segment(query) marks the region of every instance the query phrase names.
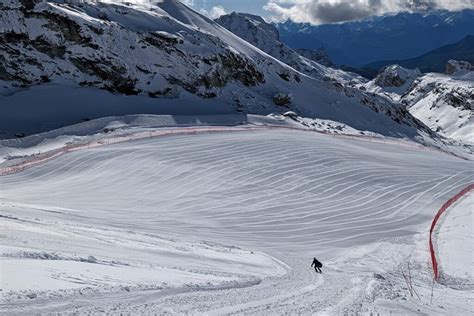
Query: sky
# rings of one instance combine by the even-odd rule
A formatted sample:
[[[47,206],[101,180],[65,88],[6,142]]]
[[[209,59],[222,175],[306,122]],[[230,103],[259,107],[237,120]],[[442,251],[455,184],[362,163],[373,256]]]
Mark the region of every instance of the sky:
[[[357,20],[376,15],[380,15],[405,11],[415,11],[426,10],[445,9],[454,11],[469,8],[474,9],[474,0],[181,0],[184,2],[212,18],[216,18],[224,14],[234,12],[232,11],[250,13],[262,16],[269,21],[283,21],[290,19],[296,22],[305,22],[315,24],[319,24],[334,23]]]

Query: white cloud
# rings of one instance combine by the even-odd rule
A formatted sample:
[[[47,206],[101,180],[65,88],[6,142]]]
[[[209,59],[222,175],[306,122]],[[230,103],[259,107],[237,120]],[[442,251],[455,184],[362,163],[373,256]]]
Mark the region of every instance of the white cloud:
[[[290,18],[296,22],[307,22],[315,24],[343,22],[344,21],[356,20],[370,16],[403,11],[412,11],[434,9],[461,10],[467,8],[474,8],[474,0],[269,0],[264,8],[271,13],[274,20],[285,20]]]
[[[223,15],[226,15],[227,13],[224,7],[219,5],[217,6],[215,6],[210,10],[209,15],[212,19],[214,19],[218,18]]]
[[[215,19],[227,14],[227,12],[223,6],[221,5],[217,5],[208,10],[205,9],[204,6],[206,3],[205,1],[187,0],[181,0],[183,3],[197,10],[202,14],[212,19]]]

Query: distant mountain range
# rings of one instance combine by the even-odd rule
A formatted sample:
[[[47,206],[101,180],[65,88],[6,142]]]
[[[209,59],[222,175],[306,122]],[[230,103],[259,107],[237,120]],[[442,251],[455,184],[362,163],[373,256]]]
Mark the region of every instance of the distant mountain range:
[[[452,59],[467,61],[474,64],[474,35],[468,35],[460,41],[453,44],[446,45],[415,58],[400,60],[392,60],[375,62],[364,66],[363,68],[378,70],[385,66],[390,65],[397,64],[406,68],[411,69],[417,68],[423,72],[442,72],[447,62]]]
[[[375,62],[359,67],[341,66],[343,70],[349,71],[360,74],[362,76],[371,79],[375,77],[384,67],[391,65],[399,65],[405,68],[412,69],[418,68],[422,73],[437,72],[443,72],[448,61],[452,59],[469,62],[474,64],[474,35],[468,35],[460,41],[453,44],[446,45],[431,51],[418,57],[402,60],[388,60]]]
[[[365,20],[336,24],[321,25],[317,26],[289,21],[277,25],[281,41],[295,49],[303,48],[312,49],[325,48],[334,63],[354,67],[359,67],[371,63],[388,60],[403,60],[413,58],[429,52],[442,46],[455,43],[470,35],[474,35],[474,9],[468,9],[458,12],[442,11],[411,13],[401,13],[394,15],[370,18]],[[454,56],[450,58],[458,58]]]

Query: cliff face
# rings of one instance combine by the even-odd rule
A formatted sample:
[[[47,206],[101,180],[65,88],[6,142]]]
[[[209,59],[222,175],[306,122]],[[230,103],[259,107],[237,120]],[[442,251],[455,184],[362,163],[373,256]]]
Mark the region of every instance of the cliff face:
[[[314,78],[327,81],[336,81],[350,86],[365,80],[357,75],[338,70],[331,68],[327,68],[334,66],[324,49],[320,48],[319,50],[304,49],[294,50],[289,47],[280,40],[279,32],[275,25],[264,21],[261,17],[243,13],[233,13],[222,16],[215,21],[236,35],[252,44],[266,53],[290,66],[296,70]]]

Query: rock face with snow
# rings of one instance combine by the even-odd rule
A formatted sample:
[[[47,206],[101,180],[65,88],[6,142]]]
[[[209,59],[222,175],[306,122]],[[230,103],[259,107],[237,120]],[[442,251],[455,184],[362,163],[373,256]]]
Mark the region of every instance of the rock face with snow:
[[[457,74],[457,75],[466,73],[474,71],[474,65],[468,62],[464,61],[449,60],[445,68],[445,73],[449,75],[453,75]]]
[[[322,47],[321,47],[316,50],[311,49],[299,48],[301,49],[296,49],[296,52],[302,56],[308,59],[316,62],[322,65],[329,67],[333,67],[335,66],[331,59],[330,58],[326,50]]]
[[[0,67],[1,71],[1,79],[17,86],[27,86],[51,81],[60,78],[74,81],[83,86],[94,86],[114,92],[129,95],[147,93],[153,97],[171,97],[177,95],[177,87],[202,97],[213,97],[216,93],[216,87],[221,87],[231,82],[238,82],[245,86],[257,86],[265,81],[264,75],[244,56],[227,49],[225,43],[213,36],[208,36],[180,25],[178,19],[170,20],[166,18],[166,8],[179,7],[179,3],[168,0],[157,5],[153,11],[145,12],[111,4],[82,4],[78,6],[51,2],[25,1],[20,4],[14,1],[8,6],[2,9],[2,22],[6,24],[0,39],[3,49]],[[205,56],[199,55],[200,45],[203,49]],[[183,67],[177,68],[177,63]]]
[[[284,50],[286,49],[285,45],[280,42],[278,31],[274,25],[266,22],[262,17],[250,14],[234,12],[228,15],[224,15],[215,20],[215,21],[241,38],[251,43],[265,52],[272,52],[271,55],[276,54],[277,49]]]
[[[328,81],[339,81],[347,84],[359,82],[365,80],[354,74],[327,68],[333,65],[324,49],[315,50],[305,50],[295,51],[280,41],[278,30],[275,25],[265,22],[261,17],[243,13],[233,13],[222,16],[215,21],[233,33],[249,42],[268,54],[292,67],[297,70],[312,77]]]
[[[366,90],[370,92],[384,95],[397,102],[400,102],[401,97],[411,88],[416,79],[423,75],[418,69],[407,69],[398,65],[391,65],[382,69],[374,79],[360,86],[361,89]]]
[[[446,137],[451,138],[467,143],[474,143],[474,70],[469,63],[451,60],[446,66],[446,74],[430,73],[422,75],[417,69],[413,70],[406,69],[397,65],[388,66],[373,80],[362,87],[367,90],[384,95],[405,105],[411,114],[436,132]]]
[[[467,143],[474,144],[474,72],[464,69],[451,75],[431,73],[425,75],[416,80],[413,86],[403,97],[401,101],[408,106],[410,113],[436,132],[446,137],[455,139]]]
[[[253,34],[252,38],[246,37],[252,44],[237,36],[213,21],[203,16],[176,0],[166,0],[155,3],[126,4],[94,1],[73,4],[62,1],[8,0],[0,3],[0,101],[18,109],[22,101],[15,95],[20,90],[26,95],[25,89],[39,85],[68,83],[84,88],[78,99],[91,89],[102,89],[117,95],[137,95],[141,97],[127,102],[139,104],[145,98],[155,100],[157,105],[170,104],[177,100],[187,100],[178,105],[188,107],[188,112],[194,112],[192,105],[201,102],[246,113],[264,114],[292,110],[304,116],[338,121],[360,130],[366,130],[387,135],[413,137],[426,128],[409,114],[403,106],[379,96],[366,93],[345,83],[357,79],[354,75],[322,66],[305,58],[278,42],[278,34],[272,26],[253,16],[236,16],[240,19],[249,19],[243,30]],[[68,112],[67,104],[61,103],[50,111],[56,115],[58,111]],[[291,102],[281,103],[275,95],[291,95]],[[257,44],[278,58],[274,58],[251,45]],[[32,105],[28,103],[24,113],[44,105]],[[103,116],[118,114],[112,109],[99,113]],[[2,112],[12,116],[7,105],[2,107]],[[131,109],[119,114],[133,114]],[[94,114],[80,113],[80,118]],[[84,103],[95,99],[90,97]]]
[[[398,65],[392,65],[383,69],[377,76],[374,80],[374,83],[378,86],[384,88],[405,88],[405,90],[412,84],[415,79],[421,75],[421,73],[418,69],[410,70],[402,67]]]

